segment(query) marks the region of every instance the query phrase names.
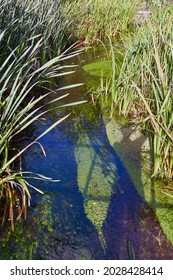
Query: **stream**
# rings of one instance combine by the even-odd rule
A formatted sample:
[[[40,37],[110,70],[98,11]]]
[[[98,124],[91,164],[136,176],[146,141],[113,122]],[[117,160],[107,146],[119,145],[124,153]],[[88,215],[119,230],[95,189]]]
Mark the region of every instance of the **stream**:
[[[95,260],[100,259],[173,259],[173,249],[163,232],[152,211],[138,193],[126,169],[108,140],[100,108],[92,104],[89,91],[90,87],[96,88],[100,83],[100,77],[94,74],[89,74],[83,69],[84,65],[103,59],[103,50],[91,49],[65,62],[71,65],[79,64],[74,74],[61,77],[58,83],[58,88],[76,83],[84,83],[84,86],[53,92],[54,98],[70,92],[70,95],[59,102],[49,104],[49,108],[55,108],[46,115],[46,121],[35,123],[30,132],[31,137],[36,137],[50,125],[61,117],[71,113],[69,117],[41,139],[40,143],[45,148],[46,158],[42,153],[39,145],[32,145],[22,159],[23,170],[29,170],[61,181],[53,183],[43,181],[39,182],[30,182],[43,191],[44,195],[31,190],[32,201],[27,214],[27,219],[18,221],[14,233],[9,231],[10,223],[1,228],[0,253],[0,259],[41,259],[48,260],[53,259],[72,260],[91,259]],[[85,99],[89,102],[76,106],[58,108],[57,106],[73,102]],[[49,97],[45,102],[49,102],[53,97]]]

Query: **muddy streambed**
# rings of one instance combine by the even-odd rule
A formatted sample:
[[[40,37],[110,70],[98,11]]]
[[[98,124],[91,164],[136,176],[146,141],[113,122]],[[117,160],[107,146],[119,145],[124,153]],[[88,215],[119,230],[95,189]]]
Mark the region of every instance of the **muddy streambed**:
[[[1,229],[0,252],[0,259],[79,259],[173,259],[173,250],[162,230],[153,213],[137,191],[120,157],[112,147],[108,139],[100,108],[93,105],[88,90],[91,86],[96,88],[101,81],[98,74],[103,56],[103,50],[89,50],[67,62],[71,64],[79,64],[75,74],[62,77],[58,86],[84,82],[83,86],[67,90],[58,91],[53,94],[57,97],[69,91],[70,95],[60,103],[63,104],[80,100],[89,100],[85,104],[74,107],[58,108],[47,114],[47,126],[71,111],[70,117],[41,139],[40,143],[44,146],[47,156],[43,156],[39,146],[32,146],[24,156],[22,161],[23,169],[39,173],[61,181],[57,183],[41,182],[31,182],[44,191],[44,195],[31,191],[32,197],[31,206],[28,211],[28,216],[26,221],[21,220],[17,223],[15,232],[8,231],[8,225]],[[38,122],[32,129],[32,136],[35,137],[45,130],[45,123]],[[95,70],[89,74],[83,66],[92,62],[97,61]],[[109,73],[109,66],[106,66],[105,71]],[[61,105],[52,103],[48,106],[54,106]]]

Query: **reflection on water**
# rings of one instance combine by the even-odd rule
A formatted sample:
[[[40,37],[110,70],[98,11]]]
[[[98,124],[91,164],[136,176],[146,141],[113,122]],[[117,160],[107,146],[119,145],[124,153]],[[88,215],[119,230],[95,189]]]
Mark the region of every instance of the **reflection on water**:
[[[43,182],[35,185],[45,191],[44,195],[33,192],[31,206],[28,212],[28,217],[26,221],[19,221],[13,234],[6,228],[1,229],[0,254],[0,259],[121,259],[171,259],[173,255],[170,245],[151,211],[138,194],[125,168],[109,143],[99,109],[94,107],[89,103],[72,108],[65,108],[63,112],[58,109],[47,115],[49,125],[62,115],[72,111],[72,116],[40,140],[48,156],[42,156],[38,145],[30,148],[23,158],[23,166],[25,170],[29,170],[49,176],[55,179],[60,179],[60,183],[51,183]],[[93,56],[100,60],[101,52],[95,54],[89,52],[73,59],[72,64],[81,63],[75,75],[62,78],[60,85],[86,81],[93,79],[95,84],[99,78],[89,76],[82,68],[86,61],[92,62]],[[71,90],[66,102],[70,102],[87,98],[87,87],[85,86]],[[33,136],[37,136],[45,130],[45,125],[36,123],[33,129]],[[58,91],[57,96],[63,93]],[[49,106],[58,106],[53,103]]]

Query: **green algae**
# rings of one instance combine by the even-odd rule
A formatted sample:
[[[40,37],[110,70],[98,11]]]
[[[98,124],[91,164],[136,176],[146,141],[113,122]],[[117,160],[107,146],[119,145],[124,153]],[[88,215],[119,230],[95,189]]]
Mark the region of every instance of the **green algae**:
[[[111,78],[112,69],[112,65],[111,61],[97,61],[89,64],[87,64],[83,66],[83,70],[89,73],[90,75],[98,77],[102,77]]]
[[[138,192],[145,200],[155,213],[157,220],[158,220],[163,231],[173,246],[173,213],[172,198],[170,197],[162,190],[163,188],[168,190],[167,186],[165,186],[164,182],[159,182],[151,180],[150,169],[151,160],[150,155],[149,144],[146,136],[145,136],[140,133],[137,134],[133,137],[131,139],[128,137],[131,131],[129,128],[124,127],[114,120],[110,120],[106,125],[106,130],[107,136],[111,145],[121,159],[127,170]],[[169,187],[173,187],[171,182]]]
[[[96,149],[89,137],[85,134],[81,134],[77,142],[75,150],[75,159],[76,157],[78,176],[77,174],[78,182],[78,186],[83,196],[84,200],[84,206],[85,212],[87,217],[97,229],[100,240],[104,249],[106,247],[105,240],[102,232],[102,228],[103,224],[106,219],[108,213],[108,209],[110,202],[111,197],[115,189],[115,183],[117,179],[117,172],[115,164],[112,157],[112,159],[108,161],[107,156],[111,157],[110,154],[108,155],[103,147],[101,147],[97,139],[95,139],[98,149]]]
[[[49,252],[49,239],[51,234],[53,230],[52,213],[51,214],[52,205],[49,195],[44,195],[40,201],[35,209],[31,209],[33,213],[30,213],[25,222],[22,218],[17,222],[14,233],[10,228],[6,227],[6,232],[3,232],[3,237],[2,235],[0,246],[1,254],[1,258],[11,260],[19,260],[17,259],[24,260],[29,259],[31,260],[37,258],[42,258],[46,256]]]

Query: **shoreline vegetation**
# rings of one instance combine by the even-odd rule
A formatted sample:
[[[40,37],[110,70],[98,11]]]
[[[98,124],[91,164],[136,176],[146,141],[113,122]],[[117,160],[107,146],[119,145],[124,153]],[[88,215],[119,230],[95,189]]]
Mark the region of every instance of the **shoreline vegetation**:
[[[100,89],[97,93],[99,99],[103,100],[102,106],[111,110],[110,118],[117,114],[128,118],[135,123],[150,137],[153,151],[153,177],[169,180],[173,180],[173,146],[172,125],[173,121],[172,106],[173,106],[172,91],[173,80],[172,75],[173,65],[172,61],[173,57],[172,46],[172,25],[171,16],[173,9],[172,1],[150,1],[141,9],[137,1],[123,1],[118,8],[118,1],[89,1],[89,4],[85,1],[77,1],[75,7],[80,10],[73,23],[73,7],[69,13],[71,16],[77,38],[83,40],[83,44],[91,44],[102,41],[106,41],[105,48],[110,55],[110,59],[112,64],[111,74],[111,78],[105,82],[103,81]],[[93,14],[101,17],[104,10],[109,11],[110,23],[106,21],[105,25],[110,28],[108,29],[100,24],[104,21],[99,18],[94,17]],[[117,68],[116,54],[122,55],[123,59],[117,78]],[[130,6],[133,12],[128,8],[128,17],[124,11]],[[83,30],[87,25],[87,19],[90,23],[87,30]],[[110,17],[119,18],[116,22]],[[123,46],[120,54],[119,44]],[[114,42],[118,35],[119,40]],[[109,18],[106,12],[105,17]],[[101,33],[104,29],[105,34]],[[111,30],[115,30],[114,34]],[[107,9],[104,8],[107,4]],[[122,18],[121,13],[124,15]]]
[[[110,77],[101,80],[101,85],[93,96],[93,102],[99,104],[104,115],[110,119],[106,125],[109,141],[125,164],[139,192],[153,209],[165,233],[173,245],[173,238],[170,226],[173,220],[173,212],[171,206],[173,195],[173,91],[173,49],[172,45],[173,35],[173,27],[172,23],[173,1],[151,0],[146,1],[130,0],[123,1],[113,0],[92,0],[88,1],[82,0],[69,1],[18,0],[14,1],[0,0],[0,63],[1,67],[0,94],[0,160],[1,164],[0,171],[0,206],[2,225],[9,216],[13,231],[15,219],[19,219],[22,215],[26,216],[27,203],[30,199],[29,189],[31,187],[26,179],[34,174],[26,174],[21,170],[15,171],[16,159],[20,162],[22,153],[28,148],[14,153],[16,146],[12,140],[23,131],[44,114],[44,106],[38,104],[46,95],[32,97],[31,92],[36,86],[40,86],[46,82],[63,74],[67,70],[60,67],[60,61],[77,54],[81,47],[91,45],[104,44],[111,62]],[[112,134],[115,127],[114,119],[124,117],[133,127],[129,134],[141,132],[140,137],[147,137],[150,148],[142,152],[146,159],[144,164],[140,152],[136,153],[141,161],[139,176],[135,177],[131,165],[135,167],[137,163],[133,164],[133,156],[129,157],[128,151],[123,152],[126,143],[130,141],[127,134],[125,141],[120,144]],[[117,70],[116,53],[123,58],[121,65]],[[72,54],[68,54],[67,48],[75,43],[75,49]],[[17,205],[19,209],[17,215],[12,212]],[[124,134],[125,128],[118,127],[118,131]],[[66,118],[66,116],[51,127],[48,131]],[[39,143],[40,137],[30,144]],[[41,147],[43,154],[45,148]],[[27,102],[28,106],[22,106]],[[133,149],[135,155],[135,145]]]
[[[41,174],[32,174],[32,172],[22,170],[22,155],[27,149],[33,145],[39,145],[43,155],[47,155],[38,140],[69,116],[64,116],[53,124],[35,139],[31,139],[29,144],[24,144],[22,148],[18,148],[18,144],[21,140],[24,134],[30,130],[34,121],[40,121],[46,112],[50,111],[44,103],[44,99],[54,91],[49,89],[45,92],[46,85],[61,76],[73,73],[75,71],[68,71],[68,66],[62,66],[60,61],[67,60],[81,51],[70,51],[68,48],[64,51],[63,41],[65,24],[61,24],[60,1],[55,1],[51,0],[47,1],[27,0],[22,1],[18,0],[14,1],[0,0],[0,72],[1,76],[0,81],[0,177],[0,217],[2,226],[8,218],[13,232],[15,223],[22,215],[26,220],[27,208],[30,204],[31,195],[29,190],[31,187],[43,195],[43,192],[29,183],[31,178],[40,181],[47,180],[51,182],[57,182],[57,179],[48,178]],[[65,98],[68,94],[64,94],[58,98],[52,99],[50,103],[56,102],[58,108],[58,101]],[[68,88],[77,86],[73,84],[68,86]],[[76,105],[83,102],[75,102]]]

